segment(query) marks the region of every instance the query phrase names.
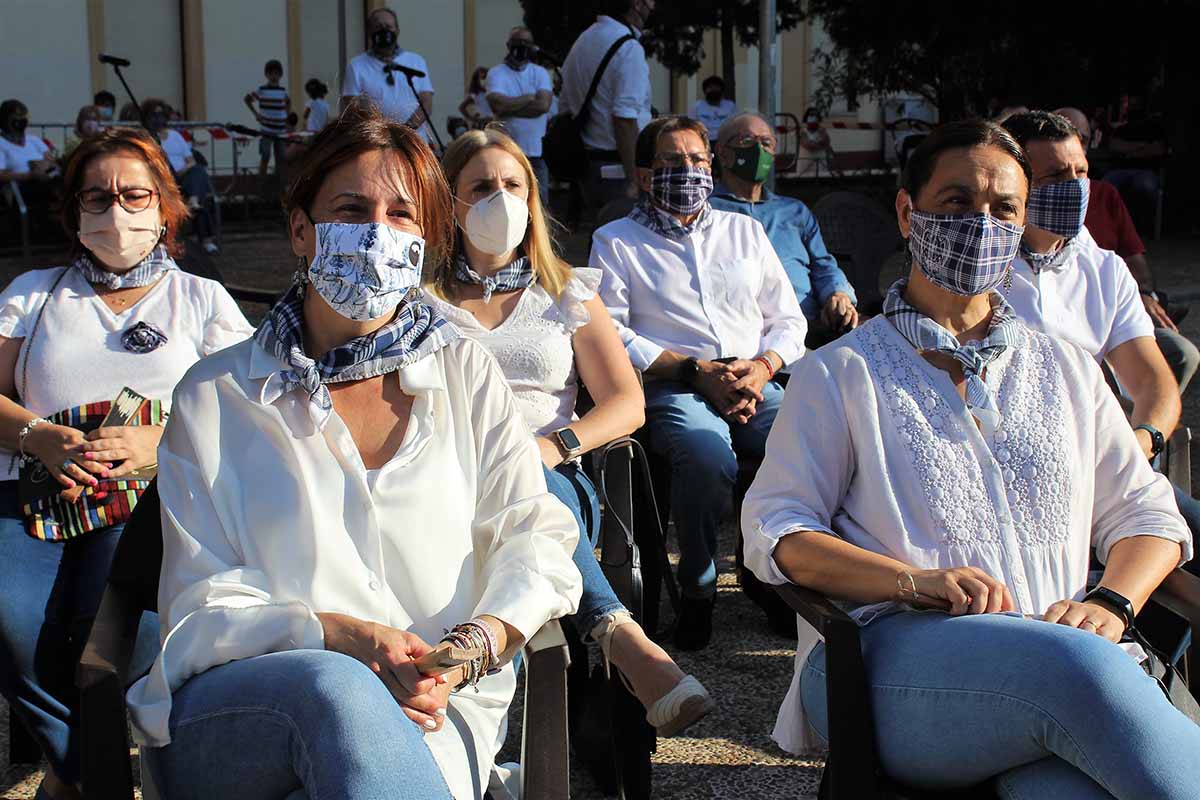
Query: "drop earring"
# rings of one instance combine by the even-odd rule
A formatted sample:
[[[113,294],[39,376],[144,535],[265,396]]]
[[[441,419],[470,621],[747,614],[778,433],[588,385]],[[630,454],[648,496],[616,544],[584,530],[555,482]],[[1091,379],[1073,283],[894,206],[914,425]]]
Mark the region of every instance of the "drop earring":
[[[1010,264],[1006,271],[1003,283],[1003,287],[1006,293],[1010,291],[1012,287],[1012,272],[1013,272],[1011,264]]]

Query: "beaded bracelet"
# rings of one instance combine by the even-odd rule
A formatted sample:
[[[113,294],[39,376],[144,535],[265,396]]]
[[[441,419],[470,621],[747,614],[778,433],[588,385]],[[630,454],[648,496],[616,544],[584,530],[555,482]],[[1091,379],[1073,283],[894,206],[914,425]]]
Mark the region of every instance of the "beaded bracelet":
[[[50,422],[44,418],[38,417],[28,421],[20,430],[18,434],[18,450],[21,457],[25,459],[33,458],[29,454],[25,452],[24,443],[27,436],[36,426]]]
[[[776,371],[771,362],[765,355],[755,357],[754,361],[761,363],[765,366],[768,372],[768,379],[772,379]]]
[[[469,685],[478,692],[477,682],[486,675],[494,674],[499,671],[498,642],[494,631],[489,624],[477,618],[460,624],[448,631],[441,641],[465,649],[477,649],[481,654],[466,664],[463,680],[453,688],[456,692]]]

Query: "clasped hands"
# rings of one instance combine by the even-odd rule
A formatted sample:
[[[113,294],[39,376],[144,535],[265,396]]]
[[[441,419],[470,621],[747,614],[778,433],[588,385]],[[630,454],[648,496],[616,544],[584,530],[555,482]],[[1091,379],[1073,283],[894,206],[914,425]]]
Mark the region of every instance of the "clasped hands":
[[[982,570],[974,567],[960,567],[948,569],[914,570],[898,575],[898,583],[903,590],[915,589],[915,598],[908,590],[899,593],[903,600],[917,607],[942,609],[953,616],[1014,611],[1016,607],[1008,588]],[[1126,629],[1124,620],[1110,609],[1096,602],[1078,602],[1067,598],[1051,604],[1040,618],[1046,622],[1060,624],[1092,632],[1114,642],[1119,642]],[[907,578],[910,574],[912,581],[911,588]]]
[[[757,411],[757,405],[763,401],[762,390],[772,376],[767,368],[760,360],[737,359],[728,363],[701,360],[697,362],[698,370],[692,386],[728,421],[739,424],[746,424]]]
[[[95,488],[98,484],[98,478],[113,479],[122,477],[133,471],[156,463],[156,451],[164,429],[160,426],[127,426],[98,428],[87,434],[68,426],[43,423],[32,428],[25,437],[24,450],[42,463],[49,474],[67,490],[83,485]]]

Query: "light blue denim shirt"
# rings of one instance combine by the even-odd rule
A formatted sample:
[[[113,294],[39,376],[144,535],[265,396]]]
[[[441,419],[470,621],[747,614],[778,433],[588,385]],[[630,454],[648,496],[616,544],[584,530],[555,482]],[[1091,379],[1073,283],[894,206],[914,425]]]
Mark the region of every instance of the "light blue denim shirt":
[[[749,215],[762,224],[792,284],[806,318],[812,320],[818,317],[823,306],[835,292],[845,292],[855,304],[857,300],[853,287],[824,244],[816,218],[804,203],[794,198],[773,194],[764,185],[761,201],[753,202],[737,198],[724,184],[719,184],[710,199],[712,208]]]

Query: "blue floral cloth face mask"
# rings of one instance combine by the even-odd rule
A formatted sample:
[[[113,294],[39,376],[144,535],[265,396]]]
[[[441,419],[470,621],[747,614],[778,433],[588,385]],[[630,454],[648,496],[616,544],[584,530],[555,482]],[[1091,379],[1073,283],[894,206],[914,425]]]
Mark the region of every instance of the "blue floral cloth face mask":
[[[925,277],[934,284],[954,294],[970,296],[983,294],[1001,285],[1018,250],[1025,227],[1004,222],[984,213],[954,214],[929,214],[912,209],[909,246],[913,259]]]
[[[1041,185],[1030,190],[1027,206],[1026,223],[1067,239],[1075,237],[1084,226],[1090,192],[1090,181],[1086,177]]]
[[[306,275],[313,288],[336,312],[351,320],[363,321],[381,318],[395,309],[410,290],[420,285],[425,242],[420,236],[397,230],[381,223],[348,224],[344,223],[315,223],[316,239],[316,253]]]
[[[678,167],[658,168],[653,170],[651,181],[651,194],[657,206],[666,212],[688,215],[697,213],[703,208],[713,190],[713,180],[711,172],[691,165]]]

